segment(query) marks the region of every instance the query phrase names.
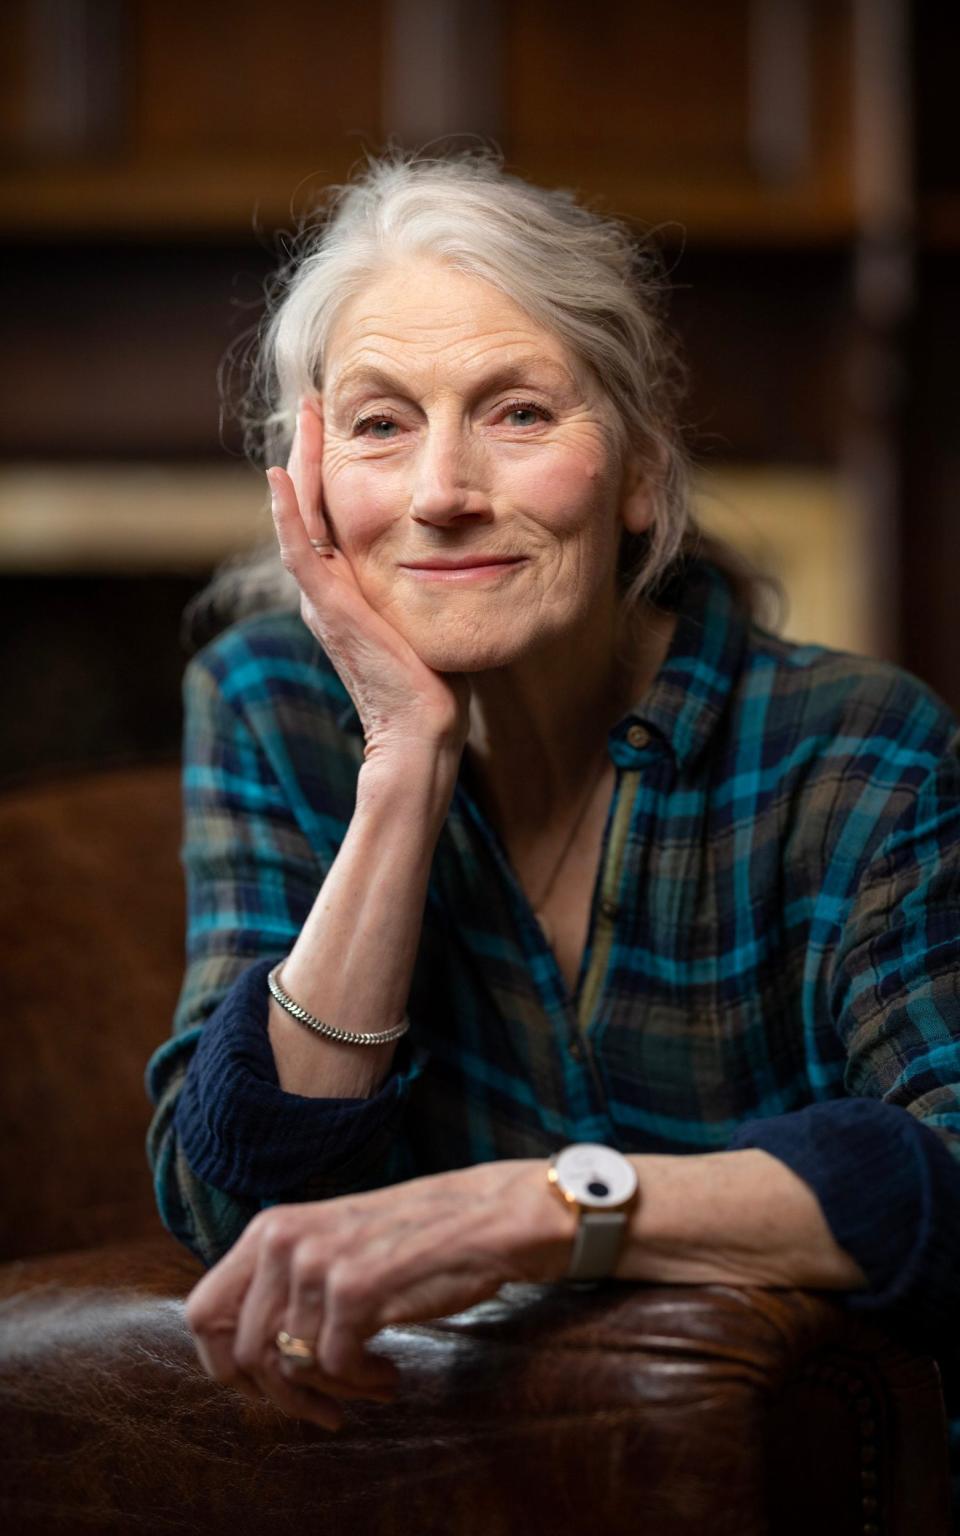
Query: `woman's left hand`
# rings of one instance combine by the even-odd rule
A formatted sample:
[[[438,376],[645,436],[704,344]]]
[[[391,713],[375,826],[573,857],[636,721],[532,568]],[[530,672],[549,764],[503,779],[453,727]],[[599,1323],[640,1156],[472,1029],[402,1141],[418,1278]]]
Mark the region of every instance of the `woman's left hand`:
[[[187,1299],[186,1312],[201,1362],[210,1375],[254,1397],[263,1393],[286,1413],[337,1429],[343,1420],[336,1400],[363,1397],[389,1400],[399,1375],[393,1363],[367,1349],[364,1342],[386,1325],[445,1317],[491,1296],[507,1281],[553,1281],[564,1276],[574,1236],[574,1221],[547,1188],[547,1159],[498,1161],[416,1179],[366,1193],[267,1208],[256,1216],[230,1251],[200,1280]],[[293,1363],[280,1353],[275,1340],[280,1329],[313,1345],[317,1365]]]

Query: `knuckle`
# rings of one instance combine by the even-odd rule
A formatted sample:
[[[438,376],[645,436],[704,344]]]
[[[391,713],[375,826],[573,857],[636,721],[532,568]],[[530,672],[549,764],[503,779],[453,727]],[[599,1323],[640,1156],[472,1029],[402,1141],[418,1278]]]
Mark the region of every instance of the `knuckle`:
[[[350,1309],[363,1301],[368,1289],[367,1283],[361,1270],[355,1265],[340,1263],[334,1265],[328,1272],[326,1290],[328,1303],[340,1310]]]
[[[264,1223],[261,1236],[261,1245],[268,1258],[282,1258],[288,1254],[296,1239],[295,1227],[287,1216],[274,1212]]]
[[[307,1240],[298,1244],[292,1256],[290,1268],[292,1281],[301,1290],[322,1290],[326,1267],[327,1255],[326,1248],[314,1241]]]

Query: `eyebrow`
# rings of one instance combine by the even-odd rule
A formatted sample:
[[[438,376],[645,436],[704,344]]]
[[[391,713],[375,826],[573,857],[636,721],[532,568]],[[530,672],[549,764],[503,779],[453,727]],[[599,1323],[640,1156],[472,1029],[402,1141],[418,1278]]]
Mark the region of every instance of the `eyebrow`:
[[[492,391],[499,388],[519,385],[529,381],[539,372],[553,379],[556,384],[574,386],[574,381],[566,369],[548,359],[532,357],[501,366],[479,380],[475,387],[475,394]],[[377,367],[369,365],[358,365],[346,370],[340,378],[335,380],[333,392],[335,401],[342,401],[347,391],[368,386],[388,394],[405,394],[410,385]]]

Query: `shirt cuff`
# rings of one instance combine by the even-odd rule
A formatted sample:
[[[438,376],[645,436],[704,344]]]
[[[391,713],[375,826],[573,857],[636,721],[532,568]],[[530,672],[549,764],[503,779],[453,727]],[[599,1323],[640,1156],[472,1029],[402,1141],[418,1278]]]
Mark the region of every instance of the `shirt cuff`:
[[[730,1142],[729,1150],[760,1147],[786,1164],[813,1189],[835,1241],[859,1264],[867,1279],[867,1289],[844,1293],[845,1305],[851,1310],[884,1312],[909,1300],[911,1319],[925,1335],[942,1340],[960,1299],[960,1166],[939,1134],[907,1111],[878,1099],[850,1098],[810,1105],[798,1111],[743,1123]]]
[[[236,981],[203,1026],[176,1105],[174,1124],[184,1155],[196,1176],[219,1190],[263,1203],[276,1202],[333,1173],[355,1176],[378,1161],[393,1138],[404,1110],[410,1087],[422,1071],[429,1053],[412,1043],[410,1031],[398,1041],[391,1071],[375,1095],[368,1098],[313,1098],[281,1090],[267,1030],[269,1010],[268,974],[281,957],[254,962]]]

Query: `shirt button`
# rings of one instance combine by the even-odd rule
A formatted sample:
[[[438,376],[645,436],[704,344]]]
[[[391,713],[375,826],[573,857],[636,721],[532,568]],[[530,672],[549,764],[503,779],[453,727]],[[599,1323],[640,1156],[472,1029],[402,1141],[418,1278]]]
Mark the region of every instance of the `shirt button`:
[[[650,733],[644,726],[637,724],[633,724],[628,728],[627,735],[628,744],[632,747],[637,749],[645,747],[649,743],[650,737]]]
[[[620,908],[617,902],[608,898],[603,898],[600,903],[600,911],[602,916],[606,919],[612,921],[618,916]]]
[[[569,1053],[577,1062],[583,1058],[583,1046],[581,1041],[577,1038],[572,1038],[569,1043]]]

